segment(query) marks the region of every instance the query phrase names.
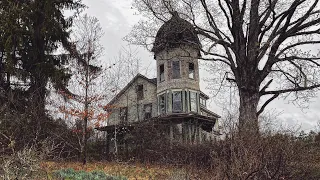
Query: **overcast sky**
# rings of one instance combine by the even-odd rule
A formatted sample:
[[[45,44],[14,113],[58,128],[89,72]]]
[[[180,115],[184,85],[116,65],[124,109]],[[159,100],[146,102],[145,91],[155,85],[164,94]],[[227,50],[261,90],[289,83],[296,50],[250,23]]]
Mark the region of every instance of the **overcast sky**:
[[[89,8],[84,12],[98,18],[105,33],[104,37],[102,39],[102,43],[105,49],[104,63],[108,64],[108,61],[117,56],[118,53],[124,48],[128,48],[128,42],[123,41],[123,37],[129,33],[133,25],[138,22],[140,17],[134,14],[138,13],[133,9],[131,7],[132,0],[82,0]],[[278,118],[282,125],[283,124],[296,127],[299,126],[304,130],[308,131],[316,128],[317,122],[320,122],[320,96],[312,99],[308,108],[302,109],[285,100],[276,100],[268,105],[267,112],[273,112],[273,114],[279,114]],[[131,46],[131,48],[137,50],[141,66],[140,73],[145,75],[150,78],[155,77],[156,76],[155,69],[155,61],[153,58],[153,54],[144,49],[139,47]],[[211,110],[219,114],[222,114],[222,108],[217,105],[214,99],[211,103]],[[206,82],[201,81],[201,89],[210,96],[209,92],[206,88]],[[201,78],[205,78],[208,73],[200,72]],[[145,67],[149,67],[149,71],[145,72]],[[153,71],[150,71],[150,67],[153,67]],[[225,100],[229,102],[229,99]]]

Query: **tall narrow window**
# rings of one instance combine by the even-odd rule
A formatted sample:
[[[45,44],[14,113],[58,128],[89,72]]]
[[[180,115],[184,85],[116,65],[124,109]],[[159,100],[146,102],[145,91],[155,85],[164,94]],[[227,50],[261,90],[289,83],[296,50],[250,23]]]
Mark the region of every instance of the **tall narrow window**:
[[[120,109],[119,116],[121,122],[126,122],[127,120],[127,109],[129,108],[125,107],[121,107]]]
[[[165,94],[163,94],[159,96],[159,113],[161,114],[165,114],[166,112],[166,105]]]
[[[189,75],[188,73],[189,78],[194,79],[195,78],[195,74],[194,63],[189,63]]]
[[[181,78],[180,77],[180,61],[172,61],[172,70],[173,70],[172,74],[172,78],[175,79]]]
[[[137,98],[138,100],[142,100],[144,98],[144,94],[143,85],[141,84],[137,86]]]
[[[194,92],[190,91],[190,111],[197,112],[197,96],[196,92]]]
[[[182,112],[183,108],[182,110],[182,92],[180,91],[173,91],[172,94],[172,111],[175,112]]]
[[[148,119],[151,118],[152,114],[152,104],[145,104],[144,107],[144,119]]]
[[[160,64],[159,71],[160,72],[159,76],[160,80],[159,78],[160,82],[161,82],[165,80],[164,71],[164,64],[162,64],[161,66]]]

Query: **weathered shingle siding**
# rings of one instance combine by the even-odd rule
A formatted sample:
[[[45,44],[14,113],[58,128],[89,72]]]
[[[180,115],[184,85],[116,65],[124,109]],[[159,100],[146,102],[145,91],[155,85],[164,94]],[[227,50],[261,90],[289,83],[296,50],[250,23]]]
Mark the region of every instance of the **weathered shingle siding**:
[[[120,107],[128,107],[127,122],[129,123],[143,120],[144,118],[144,105],[147,104],[152,103],[152,116],[156,116],[157,114],[156,97],[156,85],[150,82],[143,78],[139,77],[136,81],[131,84],[121,96],[117,98],[113,104],[114,108],[113,108],[110,116],[108,119],[108,125],[112,125],[119,124],[120,122],[119,115],[119,111]],[[143,99],[138,101],[137,99],[136,86],[140,84],[143,84],[144,97]]]

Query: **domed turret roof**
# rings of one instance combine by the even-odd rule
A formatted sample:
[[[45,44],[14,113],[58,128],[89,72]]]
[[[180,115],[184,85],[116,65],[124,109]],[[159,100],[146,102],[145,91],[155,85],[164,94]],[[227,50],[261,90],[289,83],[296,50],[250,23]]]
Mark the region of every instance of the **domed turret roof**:
[[[165,49],[171,49],[179,47],[181,45],[190,45],[196,47],[194,48],[199,48],[201,45],[195,29],[192,24],[185,20],[179,17],[178,13],[173,11],[171,19],[166,22],[161,26],[156,35],[155,41],[153,47],[151,51],[155,53],[155,55],[161,51]]]

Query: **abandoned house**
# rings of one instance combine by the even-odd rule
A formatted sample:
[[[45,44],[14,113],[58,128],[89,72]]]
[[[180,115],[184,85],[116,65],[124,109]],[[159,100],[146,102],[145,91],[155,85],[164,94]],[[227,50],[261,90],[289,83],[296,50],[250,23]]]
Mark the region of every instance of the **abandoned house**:
[[[170,138],[172,142],[189,143],[199,143],[212,140],[216,134],[214,128],[216,123],[220,116],[207,109],[206,101],[210,98],[200,90],[199,81],[199,71],[198,60],[200,56],[200,50],[201,44],[193,26],[189,22],[179,17],[178,13],[173,13],[171,19],[164,23],[158,31],[154,42],[152,51],[157,65],[157,77],[150,79],[140,74],[136,75],[109,103],[106,110],[110,112],[106,126],[98,128],[106,132],[107,148],[109,152],[117,151],[117,148],[123,144],[122,140],[127,132],[138,124],[144,122],[149,122],[166,125],[166,136]]]

